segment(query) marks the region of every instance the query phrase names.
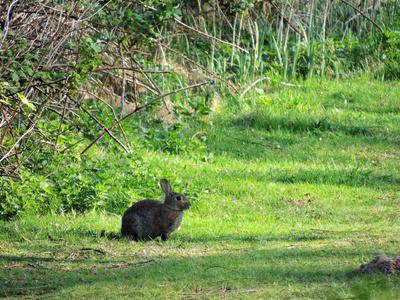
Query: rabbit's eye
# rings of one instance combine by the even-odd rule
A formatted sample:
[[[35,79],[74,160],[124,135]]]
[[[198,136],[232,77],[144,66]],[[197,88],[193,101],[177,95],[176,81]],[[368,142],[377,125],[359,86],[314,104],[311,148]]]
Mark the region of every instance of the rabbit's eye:
[[[181,196],[177,196],[176,199],[179,201],[181,201]]]

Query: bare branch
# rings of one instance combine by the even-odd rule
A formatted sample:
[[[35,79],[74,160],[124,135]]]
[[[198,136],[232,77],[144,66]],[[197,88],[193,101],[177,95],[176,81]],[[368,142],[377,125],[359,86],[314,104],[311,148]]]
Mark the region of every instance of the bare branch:
[[[195,65],[199,67],[207,73],[211,75],[215,78],[225,83],[232,88],[235,92],[239,94],[239,92],[235,86],[231,83],[227,81],[216,75],[203,66],[187,57],[175,50],[164,44],[160,42],[158,42],[160,45],[174,53],[190,62]]]
[[[96,68],[89,72],[87,73],[94,72],[114,70],[128,70],[136,72],[147,73],[167,74],[171,74],[174,72],[170,71],[154,70],[143,70],[138,68],[126,67],[106,67],[102,68]]]
[[[87,114],[99,125],[100,125],[105,132],[119,145],[128,153],[130,152],[129,149],[128,149],[111,133],[109,129],[102,124],[95,116],[84,107],[82,105],[81,109]]]
[[[208,38],[214,39],[220,43],[226,44],[233,47],[237,48],[244,52],[244,53],[249,54],[249,52],[243,48],[239,46],[229,42],[224,41],[216,37],[210,35],[206,33],[196,29],[186,24],[174,17],[173,20],[179,24],[180,25],[191,30],[204,36]],[[146,7],[152,10],[156,10],[156,9],[150,6],[145,5],[145,7]]]
[[[215,37],[203,32],[196,29],[186,24],[175,18],[174,17],[174,21],[175,21],[180,25],[191,30],[196,32],[204,36],[215,40],[219,42],[220,43],[226,44],[228,45],[236,48],[247,54],[249,54],[249,52],[243,48],[239,46],[229,42],[227,42]]]
[[[196,84],[182,88],[178,89],[172,91],[161,95],[141,106],[136,108],[136,109],[122,118],[117,122],[110,127],[97,138],[93,141],[81,152],[80,157],[81,157],[96,143],[107,133],[117,126],[123,121],[131,116],[135,114],[144,108],[150,105],[156,101],[162,98],[164,98],[172,94],[173,94],[186,90],[202,86],[208,84],[212,84],[215,82],[213,81],[208,81]]]
[[[6,15],[4,27],[3,34],[3,38],[0,44],[0,47],[6,38],[8,33],[11,14],[12,11],[14,6],[18,4],[19,0],[15,0],[15,1],[11,3],[7,11],[7,15]]]
[[[339,0],[352,8],[360,14],[365,18],[368,20],[379,29],[379,30],[383,32],[382,28],[379,25],[366,15],[357,8],[348,2],[344,0]]]
[[[296,28],[294,27],[286,16],[280,9],[272,0],[267,1],[273,6],[282,17],[289,25],[295,32],[303,38],[305,38],[303,34]]]
[[[284,82],[280,82],[277,80],[272,80],[272,79],[268,77],[264,77],[259,79],[258,79],[255,81],[243,91],[240,95],[241,99],[243,97],[245,93],[246,93],[255,85],[259,82],[265,80],[271,81],[271,80],[275,82],[279,83],[286,86],[301,87],[303,86],[299,85],[296,85]]]

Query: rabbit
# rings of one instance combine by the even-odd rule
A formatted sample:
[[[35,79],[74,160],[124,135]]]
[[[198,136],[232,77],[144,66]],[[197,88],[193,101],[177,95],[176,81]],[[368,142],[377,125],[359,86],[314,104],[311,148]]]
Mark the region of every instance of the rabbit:
[[[161,187],[165,194],[165,198],[164,203],[150,199],[145,199],[134,204],[126,210],[122,218],[122,222],[121,233],[122,237],[129,238],[135,240],[143,240],[154,239],[160,235],[163,241],[168,240],[172,232],[179,228],[183,217],[183,212],[191,207],[191,203],[183,194],[174,192],[171,187],[167,179],[161,179],[160,183]]]

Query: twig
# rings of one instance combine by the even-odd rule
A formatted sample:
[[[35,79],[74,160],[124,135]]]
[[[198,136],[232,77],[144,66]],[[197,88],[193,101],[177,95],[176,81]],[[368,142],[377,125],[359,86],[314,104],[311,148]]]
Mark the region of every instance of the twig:
[[[126,82],[126,69],[123,69],[123,76],[122,85],[121,102],[121,109],[120,118],[124,117],[123,116],[124,109],[125,105],[125,100]],[[120,53],[123,66],[124,64],[124,60],[122,47],[120,44]]]
[[[45,48],[41,57],[34,70],[31,75],[27,85],[26,84],[25,90],[23,94],[25,96],[27,96],[28,91],[32,84],[35,77],[39,70],[39,67],[41,67],[44,60],[46,56],[50,51],[50,47],[58,35],[60,30],[63,28],[67,20],[73,12],[75,10],[71,10],[66,16],[62,24],[58,28],[53,35]]]
[[[182,26],[198,33],[204,36],[215,40],[221,43],[226,44],[239,49],[244,52],[244,53],[249,54],[249,52],[243,48],[239,46],[229,42],[224,41],[214,36],[208,34],[204,32],[198,30],[186,24],[174,17],[173,20]],[[152,10],[156,10],[156,9],[150,6],[145,5],[145,7],[146,7]]]
[[[128,48],[123,43],[123,45],[127,51],[128,54],[131,61],[131,65],[133,66],[134,64],[139,65],[139,64],[136,59],[135,59],[131,50],[133,46],[130,41],[130,40],[126,35],[124,31],[124,33],[125,37],[128,44]],[[156,90],[158,92],[153,92],[158,95],[162,93],[161,92],[156,83],[150,76],[148,76],[146,72],[143,72],[143,70],[139,68],[137,68],[140,73],[151,83],[152,87],[152,89]],[[135,79],[138,79],[134,71],[133,74],[133,85],[136,105],[138,105],[137,93],[136,88],[137,80]]]
[[[93,14],[89,16],[84,19],[80,19],[79,21],[83,22],[89,20],[90,20],[101,11],[103,11],[106,6],[108,6],[109,3],[113,1],[111,0],[106,3],[99,9],[94,13]],[[90,7],[88,7],[86,11],[87,12],[88,12]]]
[[[128,148],[127,148],[111,133],[109,129],[105,126],[93,115],[83,106],[81,106],[81,109],[86,113],[99,125],[100,125],[105,132],[106,133],[125,150],[125,152],[129,153],[130,152]]]
[[[382,32],[383,32],[382,28],[370,18],[362,12],[357,8],[351,4],[344,0],[339,0],[352,8],[373,24]]]
[[[258,31],[253,21],[249,18],[249,26],[251,31],[255,34],[251,34],[252,43],[253,43],[254,52],[252,76],[252,80],[254,81],[255,74],[257,61],[258,45]],[[253,36],[254,35],[254,38]]]
[[[280,9],[272,0],[267,1],[275,8],[282,17],[289,25],[293,30],[303,38],[305,38],[303,34],[296,28],[291,24],[289,20],[286,16]]]
[[[125,267],[129,267],[142,266],[151,263],[157,263],[157,261],[153,259],[149,260],[136,263],[130,263],[118,264],[114,264],[109,266],[105,266],[104,269],[112,269]],[[40,268],[48,270],[56,271],[60,271],[60,269],[58,268],[45,267],[36,263],[32,262],[31,262],[27,264],[29,265],[28,266],[35,268]],[[96,268],[96,266],[92,266],[86,268],[64,269],[64,271],[69,272],[79,271],[86,270],[92,270],[90,269]],[[82,248],[78,250],[85,251],[93,251],[106,255],[107,253],[106,251],[98,249],[86,248]],[[35,288],[37,287],[33,287],[31,288]]]
[[[105,71],[114,70],[128,70],[136,72],[147,73],[153,73],[160,74],[158,73],[165,74],[170,74],[174,72],[170,71],[154,70],[143,70],[138,68],[126,67],[106,67],[102,68],[97,68],[87,72],[88,73]]]
[[[157,261],[153,259],[149,260],[141,262],[135,263],[131,263],[123,265],[119,264],[121,265],[112,265],[111,268],[118,268],[126,266],[139,266],[144,265],[150,263],[157,263]]]
[[[123,121],[144,108],[150,105],[156,101],[160,99],[179,92],[193,88],[202,86],[207,84],[211,84],[215,81],[207,81],[201,83],[174,90],[170,92],[160,95],[152,100],[141,106],[135,108],[135,110],[130,113],[129,113],[114,124],[106,130],[97,138],[93,141],[81,152],[80,157],[81,157],[96,143],[107,133],[117,126]]]
[[[99,249],[87,248],[82,248],[79,250],[84,251],[92,251],[100,253],[104,255],[108,254],[106,253],[108,252]]]
[[[236,12],[234,21],[233,30],[233,37],[232,39],[234,43],[235,41],[236,29],[236,25],[238,13]],[[231,59],[230,58],[230,63],[231,67],[233,65],[234,51],[236,49],[232,48]]]
[[[58,167],[51,172],[44,177],[47,178],[54,174],[55,173],[60,169],[64,167],[69,163],[72,158],[72,157],[68,158],[64,163],[65,164],[59,164]],[[68,149],[83,141],[85,139],[81,139],[81,140],[65,149],[60,152],[61,153],[65,152]]]
[[[366,232],[366,230],[341,230],[333,231],[329,230],[315,229],[311,229],[309,230],[318,231],[332,232],[336,233],[349,232]]]
[[[303,86],[301,85],[296,85],[284,82],[281,82],[277,80],[269,78],[270,77],[264,77],[259,79],[258,79],[255,81],[240,94],[241,99],[242,98],[244,94],[248,92],[251,88],[259,82],[265,80],[273,81],[281,84],[286,86],[301,87]]]
[[[59,137],[61,133],[62,127],[65,117],[66,113],[67,101],[67,95],[65,95],[63,96],[64,104],[63,111],[62,113],[60,122],[57,135],[56,140],[54,144],[54,148],[56,148],[58,143]]]
[[[200,131],[198,132],[197,132],[190,138],[193,139],[199,134],[208,134],[204,131]]]
[[[35,128],[36,124],[32,124],[30,128],[18,139],[6,154],[0,159],[0,163],[10,155],[10,154],[13,150],[26,135],[28,134]]]
[[[23,236],[21,236],[22,239],[26,241],[31,243],[33,241]]]
[[[250,289],[231,289],[227,290],[225,286],[224,290],[217,292],[211,291],[211,292],[193,295],[194,294],[180,294],[183,296],[189,296],[189,300],[190,299],[209,298],[215,298],[215,296],[220,295],[225,295],[225,298],[228,292],[230,293],[234,293],[247,292],[245,293],[257,292],[268,291],[269,289],[270,288]],[[188,297],[184,297],[185,299],[188,298]],[[223,298],[221,297],[216,297],[219,298]]]
[[[165,48],[178,55],[179,56],[180,56],[186,60],[202,69],[207,73],[211,75],[215,78],[225,83],[232,88],[235,92],[239,94],[239,92],[235,86],[231,83],[227,81],[216,75],[198,63],[194,61],[182,54],[164,44],[158,41],[159,44]]]
[[[25,289],[27,290],[36,289],[55,286],[53,285],[40,285],[42,286],[26,287],[20,287],[14,288],[20,290],[25,290]],[[29,263],[28,265],[32,267],[36,268],[38,268],[33,265],[33,264]],[[45,269],[47,269],[46,267]]]
[[[62,239],[54,239],[49,232],[48,234],[47,232],[47,236],[50,241],[62,241]]]
[[[79,90],[85,92],[97,99],[99,101],[100,101],[105,105],[111,110],[114,117],[114,120],[117,121],[118,119],[118,118],[113,107],[108,103],[100,97],[96,95],[89,91]],[[132,151],[130,146],[129,141],[124,130],[122,126],[120,125],[119,127],[122,133],[126,143],[128,150],[129,150],[128,153],[131,153]],[[99,85],[98,84],[95,80],[92,80],[96,85],[106,91],[107,91],[105,88]],[[118,96],[117,94],[116,96]]]
[[[229,42],[227,42],[215,37],[203,32],[196,29],[182,22],[175,18],[174,17],[174,21],[175,21],[180,25],[182,26],[198,33],[209,38],[211,38],[221,43],[226,44],[239,49],[244,52],[244,53],[249,54],[249,52],[243,48],[239,46]]]
[[[0,47],[2,43],[3,43],[7,36],[9,28],[9,25],[11,14],[12,11],[14,6],[18,4],[19,0],[15,0],[15,1],[11,3],[8,9],[7,14],[5,20],[4,28],[3,33],[3,38],[0,44]]]

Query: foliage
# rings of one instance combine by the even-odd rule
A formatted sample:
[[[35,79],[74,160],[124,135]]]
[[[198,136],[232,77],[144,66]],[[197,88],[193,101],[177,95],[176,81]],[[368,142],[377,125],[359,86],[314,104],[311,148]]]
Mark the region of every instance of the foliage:
[[[159,194],[158,182],[161,177],[171,178],[171,180],[181,180],[174,170],[169,169],[165,170],[162,165],[146,162],[146,157],[152,152],[144,151],[137,147],[134,154],[100,154],[90,155],[77,162],[64,165],[50,177],[30,173],[26,171],[22,172],[20,180],[0,178],[0,219],[9,219],[18,215],[32,214],[59,213],[72,211],[83,212],[90,210],[102,210],[122,214],[132,203],[136,199],[151,197]],[[159,137],[156,132],[154,137],[149,138],[149,142],[142,144],[147,147],[150,142],[155,149],[176,153],[183,149],[184,153],[190,150],[193,156],[193,149],[175,135],[175,132],[170,132],[170,136]],[[144,133],[143,139],[148,139]],[[159,133],[164,134],[165,130]],[[194,143],[189,141],[189,145]]]
[[[156,96],[160,95],[161,91],[156,82],[147,71],[154,72],[156,78],[162,72],[152,63],[149,71],[147,58],[136,55],[134,52],[152,50],[152,41],[157,35],[154,31],[154,27],[163,26],[162,20],[178,15],[170,3],[165,7],[159,2],[160,10],[149,9],[153,3],[142,4],[134,2],[111,1],[107,3],[100,1],[89,1],[64,3],[59,5],[57,1],[38,1],[25,4],[15,2],[2,4],[10,12],[10,16],[3,16],[5,26],[1,36],[0,61],[2,129],[0,137],[1,175],[17,178],[21,175],[19,171],[22,166],[33,171],[40,169],[40,160],[37,153],[48,153],[46,160],[62,155],[66,161],[73,155],[83,155],[85,151],[81,142],[93,140],[109,127],[118,124],[117,114],[123,115],[139,109],[153,97],[148,94],[138,99],[137,83]],[[125,151],[129,153],[129,142],[125,139],[125,145],[115,136],[108,133]],[[100,114],[96,111],[94,102],[104,102],[109,109],[102,109]],[[117,95],[112,90],[124,88],[123,95]],[[111,96],[121,99],[116,103],[105,99]],[[123,88],[119,82],[120,78],[124,79]],[[110,55],[114,51],[121,55]],[[161,78],[168,78],[167,74]],[[27,13],[27,9],[33,13]]]
[[[229,101],[209,120],[188,120],[167,125],[163,121],[137,117],[123,127],[131,144],[132,153],[121,153],[110,138],[103,139],[98,148],[90,151],[81,158],[77,157],[65,165],[62,156],[49,158],[50,153],[40,153],[37,159],[42,158],[36,173],[26,170],[21,175],[21,180],[1,179],[0,211],[2,220],[17,216],[50,212],[59,213],[71,211],[82,212],[94,209],[120,214],[134,201],[159,195],[158,180],[165,177],[181,187],[190,179],[198,184],[186,191],[197,199],[199,189],[206,187],[212,190],[212,182],[204,182],[196,177],[196,171],[185,178],[183,169],[188,168],[200,169],[209,164],[215,168],[229,165],[238,159],[248,161],[242,168],[253,170],[247,175],[248,179],[259,180],[257,176],[268,181],[292,184],[300,183],[357,186],[379,186],[383,188],[397,185],[398,180],[396,154],[383,158],[375,151],[397,152],[393,147],[399,143],[398,100],[398,85],[389,83],[370,82],[367,77],[345,83],[326,82],[322,85],[312,81],[305,83],[308,87],[287,89],[279,86],[269,91],[256,89],[258,95],[237,103]],[[261,159],[276,163],[263,165],[259,162],[253,167],[245,166]],[[56,170],[49,177],[39,173],[49,169]],[[95,108],[101,110],[104,106],[96,104]],[[152,115],[151,109],[142,116]],[[235,181],[238,174],[232,173],[232,177]],[[366,145],[358,149],[352,145]],[[312,149],[320,149],[313,154]],[[252,174],[260,174],[253,178]]]
[[[294,92],[277,97],[264,92],[269,88],[279,90],[281,81],[309,82],[356,77],[363,73],[380,80],[399,79],[399,9],[395,2],[363,1],[356,9],[341,1],[332,2],[292,0],[279,3],[256,1],[111,1],[45,1],[26,2],[1,1],[0,32],[0,108],[1,112],[0,153],[1,217],[8,219],[23,213],[35,213],[88,210],[99,207],[113,212],[121,212],[130,200],[148,183],[166,172],[162,166],[147,165],[147,156],[159,151],[174,155],[186,155],[199,161],[212,162],[214,155],[205,142],[216,115],[233,111],[237,114],[258,107],[245,121],[270,130],[283,129],[293,133],[302,132],[323,138],[337,135],[362,136],[375,135],[394,140],[383,128],[393,128],[374,116],[370,116],[373,126],[359,123],[357,111],[347,110],[337,114],[326,111],[331,99],[310,106],[302,95]],[[120,177],[118,171],[124,165],[138,171],[126,174],[130,181],[138,175],[145,181],[136,180],[133,192],[129,191],[127,181],[121,187],[111,181]],[[246,99],[237,95],[258,78],[268,79],[270,83],[255,87]],[[195,88],[164,96],[165,91],[175,91],[209,79],[216,80],[212,86]],[[352,101],[344,91],[334,101]],[[288,180],[301,180],[302,174],[295,176],[281,175]],[[359,174],[359,167],[355,166],[345,174]],[[110,160],[109,152],[116,156],[122,165]],[[164,101],[152,102],[160,97]]]

